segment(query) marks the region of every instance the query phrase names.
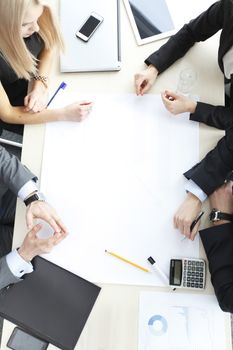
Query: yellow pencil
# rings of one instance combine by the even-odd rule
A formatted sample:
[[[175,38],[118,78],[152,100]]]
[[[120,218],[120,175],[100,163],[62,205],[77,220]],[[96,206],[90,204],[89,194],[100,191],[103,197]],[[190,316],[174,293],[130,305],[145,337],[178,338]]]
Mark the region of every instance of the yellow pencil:
[[[150,272],[150,270],[139,265],[135,263],[130,261],[130,260],[124,258],[115,253],[105,250],[106,253],[115,257],[131,265],[144,271],[145,272]]]

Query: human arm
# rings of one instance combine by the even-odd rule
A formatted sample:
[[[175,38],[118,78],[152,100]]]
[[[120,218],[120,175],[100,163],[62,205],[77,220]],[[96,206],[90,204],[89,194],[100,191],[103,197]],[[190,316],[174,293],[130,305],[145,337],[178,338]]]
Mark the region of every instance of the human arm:
[[[221,220],[213,226],[200,231],[200,235],[209,263],[209,268],[211,275],[211,279],[219,304],[223,311],[233,312],[233,304],[232,300],[233,290],[233,223],[228,223]],[[222,186],[214,192],[209,198],[211,208],[216,208],[221,211],[226,213],[233,214],[232,182]]]
[[[58,233],[61,232],[65,232],[67,235],[67,229],[55,210],[46,202],[44,202],[39,200],[33,202],[27,206],[26,213],[26,220],[27,228],[30,229],[33,227],[35,218],[36,219],[41,219],[45,221],[53,228],[54,232]]]
[[[11,191],[17,195],[21,188],[28,182],[33,179],[36,180],[37,178],[33,173],[20,162],[18,158],[8,152],[5,148],[0,145],[0,181],[6,185]],[[34,186],[32,191],[36,190],[36,186],[35,188]]]
[[[197,17],[185,25],[162,46],[155,52],[148,57],[145,62],[148,67],[147,69],[135,75],[135,87],[137,95],[148,91],[154,83],[158,74],[160,74],[180,58],[184,56],[189,49],[197,42],[206,40],[213,35],[224,26],[224,13],[226,13],[223,8],[224,4],[220,1],[214,4],[208,9]],[[156,73],[152,70],[156,68]]]
[[[135,73],[134,80],[136,93],[139,97],[139,95],[143,96],[153,85],[155,81],[158,74],[158,70],[153,65],[149,65],[148,68],[136,74]]]
[[[40,200],[40,196],[38,194],[38,189],[34,181],[29,181],[19,190],[18,195],[19,198],[24,201],[27,206],[26,211],[26,223],[29,230],[33,227],[35,219],[41,219],[48,223],[52,227],[55,232],[63,232],[67,233],[67,230],[64,224],[56,212],[54,208],[49,205],[45,200],[43,193],[42,195],[44,200]],[[30,199],[30,204],[26,204],[28,199]],[[35,194],[37,195],[35,198]],[[33,201],[32,199],[33,196]]]
[[[214,149],[207,153],[207,155],[197,164],[188,171],[183,174],[188,179],[190,179],[196,183],[204,192],[208,196],[224,183],[227,178],[229,174],[233,169],[233,128],[231,128],[226,131],[226,135],[219,141]]]
[[[230,107],[220,106],[216,106],[201,102],[197,102],[188,97],[178,94],[168,90],[166,90],[161,94],[162,100],[167,110],[174,114],[174,115],[186,112],[190,112],[190,120],[194,121],[201,122],[209,126],[216,127],[216,128],[225,130],[233,126],[233,109]]]
[[[217,226],[202,230],[199,232],[209,263],[209,268],[211,276],[211,281],[213,285],[217,299],[222,310],[233,313],[232,297],[233,293],[233,242],[232,238],[233,230],[233,223],[229,223],[219,226]]]
[[[197,102],[197,105],[195,111],[190,113],[190,120],[195,121],[201,122],[209,126],[211,126],[220,129],[225,130],[231,127],[233,127],[233,108],[231,107],[220,106],[216,106],[201,102]]]
[[[185,96],[180,94],[177,94],[171,91],[167,90],[165,90],[161,95],[162,100],[166,109],[174,115],[186,112],[193,113],[195,112],[197,104],[197,102],[188,97]]]
[[[0,146],[0,181],[4,183],[15,195],[20,197],[24,201],[26,198],[31,196],[34,192],[39,191],[34,180],[38,178],[33,174],[20,162],[18,158],[8,152],[4,147]],[[38,201],[34,201],[27,207],[26,214],[26,221],[28,229],[31,229],[33,225],[33,221],[36,217],[42,219],[47,222],[54,230],[56,232],[62,231],[67,232],[66,228],[54,209],[46,202]]]
[[[49,122],[60,121],[80,121],[84,119],[91,110],[92,104],[90,101],[79,101],[61,108],[55,109],[45,109],[40,112],[34,113],[26,112],[24,106],[12,106],[3,87],[0,82],[0,119],[4,122],[12,124],[37,124]]]
[[[189,192],[187,194],[185,199],[181,205],[178,209],[174,216],[174,227],[178,229],[179,229],[180,232],[188,238],[192,240],[194,240],[195,237],[198,231],[198,229],[200,225],[200,220],[199,220],[191,231],[191,226],[192,222],[196,219],[201,210],[202,202],[196,196]]]
[[[31,229],[25,237],[23,242],[18,250],[19,255],[27,262],[29,262],[36,256],[42,254],[49,253],[55,245],[59,244],[67,235],[67,233],[63,231],[59,232],[55,232],[53,235],[48,238],[38,238],[37,233],[41,230],[42,226],[41,224],[37,224]]]
[[[226,136],[221,139],[213,150],[209,152],[203,160],[184,174],[189,179],[190,179],[201,188],[204,193],[208,196],[224,183],[228,175],[233,169],[233,128],[226,131]],[[198,213],[200,210],[201,200],[198,206],[194,196],[190,193],[188,193],[187,197],[185,201],[183,202],[175,215],[174,220],[175,227],[188,237],[188,226]],[[195,226],[190,237],[193,237],[197,232],[198,226]],[[190,200],[187,199],[189,196]]]
[[[38,57],[38,64],[37,68],[38,70],[37,75],[46,78],[46,82],[43,83],[41,80],[33,80],[32,83],[31,90],[28,95],[24,99],[25,112],[31,111],[34,112],[38,112],[46,108],[48,101],[49,78],[54,54],[53,50],[48,49],[44,48],[41,52]]]
[[[37,237],[37,233],[41,230],[41,225],[35,225],[31,230],[25,237],[23,242],[19,249],[13,251],[4,257],[0,259],[0,289],[4,288],[10,284],[19,282],[22,280],[21,278],[25,273],[29,273],[33,271],[33,267],[30,261],[37,255],[48,253],[52,250],[54,246],[58,244],[68,235],[64,232],[56,233],[52,236],[46,239],[41,239]]]
[[[152,65],[157,68],[158,72],[160,74],[169,67],[180,58],[184,56],[193,45],[197,42],[204,41],[211,37],[218,31],[224,27],[224,16],[230,11],[224,6],[228,6],[222,1],[217,1],[206,10],[197,17],[186,24],[162,46],[155,52],[148,57],[144,62],[148,65]]]
[[[20,281],[20,277],[15,276],[12,272],[6,260],[7,256],[5,256],[0,259],[0,289],[1,289],[9,285],[10,284],[16,283]]]

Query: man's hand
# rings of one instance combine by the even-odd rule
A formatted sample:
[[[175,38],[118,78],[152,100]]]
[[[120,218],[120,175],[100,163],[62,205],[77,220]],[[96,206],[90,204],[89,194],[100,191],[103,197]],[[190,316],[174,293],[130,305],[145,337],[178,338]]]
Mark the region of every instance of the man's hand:
[[[31,261],[34,257],[41,254],[48,253],[52,250],[53,247],[59,243],[66,237],[67,233],[64,232],[54,233],[54,235],[46,239],[41,239],[37,237],[37,234],[43,226],[40,224],[38,224],[32,228],[27,234],[21,246],[18,250],[19,255],[27,262]]]
[[[56,212],[48,203],[41,201],[35,201],[28,205],[28,206],[26,210],[26,221],[27,227],[29,230],[33,228],[34,223],[34,219],[42,219],[48,223],[53,229],[55,233],[63,232],[63,233],[67,234],[67,230],[65,226],[59,217]]]
[[[180,232],[188,238],[192,240],[194,240],[195,237],[198,231],[199,225],[200,225],[200,221],[195,225],[191,233],[190,231],[190,227],[192,223],[196,218],[200,212],[201,208],[201,201],[195,196],[191,193],[189,191],[186,198],[177,211],[174,217],[174,227],[180,230]]]

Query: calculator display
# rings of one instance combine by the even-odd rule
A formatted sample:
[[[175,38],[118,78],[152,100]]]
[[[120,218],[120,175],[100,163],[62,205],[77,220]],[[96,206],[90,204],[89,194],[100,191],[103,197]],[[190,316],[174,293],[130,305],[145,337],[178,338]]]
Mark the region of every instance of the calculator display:
[[[174,271],[174,283],[175,285],[179,285],[181,284],[182,274],[182,261],[179,260],[175,260]]]
[[[170,278],[170,284],[174,285],[179,286],[181,285],[182,277],[182,260],[173,260],[171,261]]]

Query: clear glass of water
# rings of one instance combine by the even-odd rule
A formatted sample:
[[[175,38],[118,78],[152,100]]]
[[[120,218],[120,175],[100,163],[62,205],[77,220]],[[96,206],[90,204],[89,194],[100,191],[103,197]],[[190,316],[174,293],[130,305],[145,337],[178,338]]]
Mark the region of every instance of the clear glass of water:
[[[189,96],[192,91],[197,79],[197,74],[195,70],[191,68],[186,68],[182,70],[181,69],[179,76],[178,85],[177,83],[177,88],[176,92],[185,96]]]

